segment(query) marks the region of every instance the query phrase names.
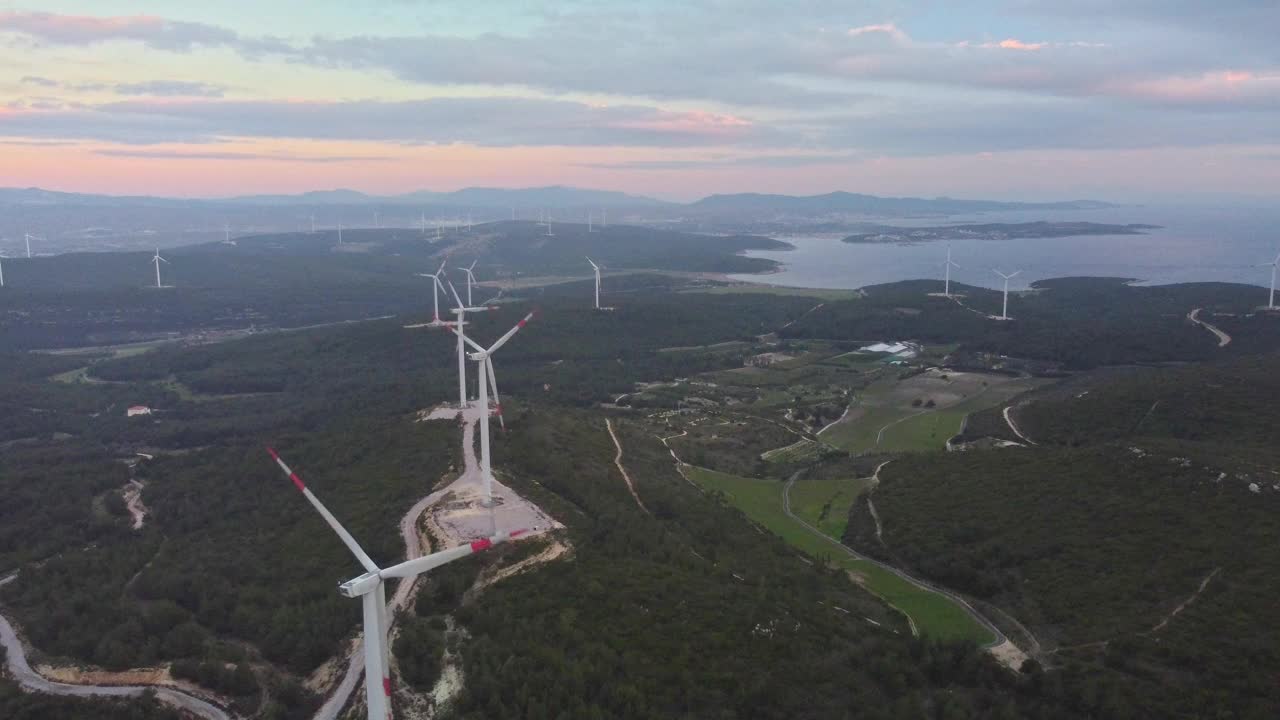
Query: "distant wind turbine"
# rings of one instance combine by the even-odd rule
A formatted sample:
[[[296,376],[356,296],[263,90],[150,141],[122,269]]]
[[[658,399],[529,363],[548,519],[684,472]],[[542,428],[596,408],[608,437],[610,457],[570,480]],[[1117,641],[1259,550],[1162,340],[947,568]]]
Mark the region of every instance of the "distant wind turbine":
[[[424,236],[427,234],[427,222],[425,216],[425,212],[422,212],[420,221],[421,223],[421,231]]]
[[[586,259],[592,267],[594,272],[595,286],[595,309],[601,309],[600,302],[601,273],[599,266],[588,257]]]
[[[340,245],[344,243],[343,238],[342,231],[343,233],[343,227],[340,221],[337,226],[337,240]]]
[[[309,216],[311,229],[310,232],[312,234],[316,234],[315,216],[313,214]]]
[[[993,268],[993,272],[1004,279],[1003,304],[1002,314],[999,319],[1004,320],[1009,320],[1007,311],[1008,305],[1009,280],[1014,277],[1020,274],[1021,270],[1014,271],[1013,273],[1007,275]]]
[[[374,212],[375,228],[381,228],[380,215],[376,209]]]
[[[24,233],[24,238],[26,246],[26,256],[28,259],[32,258],[31,240],[39,240],[43,242],[44,238],[39,236],[33,235],[29,233]]]
[[[460,297],[451,281],[446,281],[449,289],[457,304],[452,310],[457,319],[451,323],[446,324],[453,329],[458,336],[457,347],[459,395],[459,410],[465,410],[468,406],[468,400],[466,392],[465,353],[465,315],[469,312],[478,312],[496,310],[495,306],[470,307],[463,304]]]
[[[163,288],[161,281],[160,264],[163,263],[168,264],[169,262],[160,255],[158,248],[156,248],[155,254],[151,262],[155,265],[156,279],[156,288]]]
[[[588,211],[588,232],[591,233],[595,232],[593,225],[593,215],[592,211]]]
[[[947,251],[947,255],[945,267],[945,274],[944,295],[947,297],[952,297],[949,290],[950,272],[952,268],[960,269],[960,266],[952,261],[951,256],[951,246],[948,244]]]
[[[1270,291],[1268,309],[1272,310],[1276,309],[1275,300],[1277,273],[1277,268],[1280,267],[1280,254],[1270,263],[1261,263],[1255,267],[1271,267],[1271,276]]]
[[[466,274],[467,282],[467,305],[469,306],[473,303],[472,294],[472,288],[475,281],[473,270],[478,260],[474,260],[470,266],[466,267],[458,267],[457,269],[461,270]]]
[[[392,689],[390,673],[389,622],[385,586],[386,580],[401,579],[411,582],[417,576],[453,561],[488,549],[493,546],[524,534],[526,530],[498,533],[452,548],[400,563],[384,569],[378,567],[352,536],[307,487],[301,478],[281,458],[273,448],[267,447],[270,456],[336,534],[366,572],[355,578],[339,585],[339,591],[344,597],[361,599],[363,612],[363,641],[367,711],[369,720],[390,720],[392,713]]]
[[[601,226],[602,228],[607,227],[607,209],[602,208],[602,215]]]
[[[432,324],[441,324],[438,308],[438,297],[443,288],[441,281],[441,277],[445,268],[446,261],[442,261],[436,273],[419,273],[418,275],[422,277],[427,277],[433,279],[433,319]]]
[[[0,288],[4,287],[3,263],[3,259],[7,256],[4,255],[3,251],[0,251]]]
[[[236,245],[236,243],[232,240],[230,236],[230,232],[229,223],[224,223],[224,239],[223,244],[232,245]]]

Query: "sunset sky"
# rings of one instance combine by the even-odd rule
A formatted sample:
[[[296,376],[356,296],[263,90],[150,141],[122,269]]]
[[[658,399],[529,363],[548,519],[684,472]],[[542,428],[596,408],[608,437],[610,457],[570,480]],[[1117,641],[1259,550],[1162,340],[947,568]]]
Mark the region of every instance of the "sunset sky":
[[[887,2],[735,0],[512,2],[277,0],[250,2],[47,0],[40,3],[0,1],[0,187],[35,186],[69,191],[190,196],[218,196],[345,187],[376,193],[560,184],[620,190],[673,199],[740,191],[815,193],[839,189],[869,193],[1041,199],[1089,198],[1129,200],[1235,195],[1280,198],[1280,4],[1274,0],[1016,0]]]

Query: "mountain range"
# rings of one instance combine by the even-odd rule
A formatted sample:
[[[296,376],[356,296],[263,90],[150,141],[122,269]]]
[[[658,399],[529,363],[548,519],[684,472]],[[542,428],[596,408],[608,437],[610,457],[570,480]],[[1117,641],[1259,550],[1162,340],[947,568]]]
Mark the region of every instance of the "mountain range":
[[[254,195],[225,198],[196,199],[68,193],[35,188],[0,188],[0,205],[132,206],[165,207],[253,206],[266,207],[361,205],[474,207],[479,208],[575,208],[598,207],[650,208],[704,215],[742,211],[805,214],[843,213],[864,214],[963,213],[1020,210],[1070,210],[1114,207],[1110,203],[1088,200],[1031,203],[946,198],[883,197],[859,193],[838,192],[809,196],[749,193],[712,195],[687,205],[627,193],[558,186],[513,189],[473,187],[450,192],[419,191],[393,196],[372,195],[349,189],[340,189],[283,195]]]

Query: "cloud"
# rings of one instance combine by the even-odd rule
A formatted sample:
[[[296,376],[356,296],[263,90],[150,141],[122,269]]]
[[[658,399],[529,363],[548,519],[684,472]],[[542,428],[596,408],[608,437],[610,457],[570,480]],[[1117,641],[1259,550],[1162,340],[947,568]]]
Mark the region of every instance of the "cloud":
[[[892,23],[879,23],[850,28],[847,32],[848,36],[855,37],[871,33],[883,34],[902,42],[910,41],[908,35]]]
[[[128,95],[173,96],[202,97],[223,97],[225,90],[225,86],[199,82],[154,80],[143,82],[116,84],[113,89],[117,94]]]
[[[59,82],[45,77],[28,75],[21,78],[21,82],[25,84],[36,85],[42,87],[50,88],[59,86]]]
[[[786,154],[731,157],[717,156],[684,160],[642,160],[590,163],[580,163],[576,166],[593,169],[653,171],[710,169],[719,168],[791,168],[842,164],[868,159],[868,155],[861,152],[853,152],[833,153],[829,152],[818,154]]]
[[[1026,51],[1036,51],[1045,49],[1050,44],[1045,42],[1029,43],[1012,38],[1008,38],[997,43],[984,43],[979,47],[988,48],[995,48]]]
[[[43,44],[71,46],[85,46],[114,41],[136,41],[155,49],[179,52],[190,52],[199,47],[229,47],[252,55],[286,51],[289,47],[280,40],[271,38],[248,38],[228,29],[208,24],[177,21],[149,15],[119,16],[88,16],[60,14],[46,12],[0,11],[0,31],[21,34]]]
[[[390,156],[327,155],[321,156],[280,153],[259,153],[211,151],[149,150],[124,149],[101,149],[92,151],[97,155],[112,157],[169,160],[203,160],[224,161],[263,160],[281,162],[326,164],[341,163],[389,162],[397,159]]]
[[[685,147],[724,144],[760,144],[776,139],[775,131],[738,116],[704,111],[673,111],[650,106],[628,105],[597,106],[574,101],[505,97],[444,98],[416,101],[287,102],[283,101],[167,100],[132,100],[43,112],[16,105],[8,106],[12,112],[0,113],[0,136],[94,139],[137,144],[173,142],[211,142],[230,137],[367,140],[414,144],[469,144],[487,146],[657,146]]]

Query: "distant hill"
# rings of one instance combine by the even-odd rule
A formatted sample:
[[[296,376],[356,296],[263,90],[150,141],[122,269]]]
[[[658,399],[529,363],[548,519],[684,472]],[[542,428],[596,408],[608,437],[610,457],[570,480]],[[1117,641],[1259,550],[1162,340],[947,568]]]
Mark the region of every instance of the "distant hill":
[[[450,192],[418,191],[401,195],[385,196],[372,195],[349,189],[339,189],[288,194],[251,195],[217,199],[190,199],[142,196],[121,196],[59,192],[35,188],[0,188],[0,204],[20,205],[139,206],[164,207],[212,207],[232,205],[261,206],[396,205],[427,205],[461,207],[515,208],[660,207],[671,204],[651,198],[619,192],[576,188],[563,186],[509,189],[472,187]]]
[[[752,193],[713,195],[687,206],[691,211],[712,213],[728,211],[762,211],[804,214],[827,213],[842,213],[898,215],[918,213],[933,214],[941,213],[945,214],[1021,210],[1074,210],[1116,207],[1106,202],[1086,200],[1040,203],[1030,203],[956,199],[944,197],[933,198],[887,197],[845,192],[834,192],[821,195],[797,196]]]

